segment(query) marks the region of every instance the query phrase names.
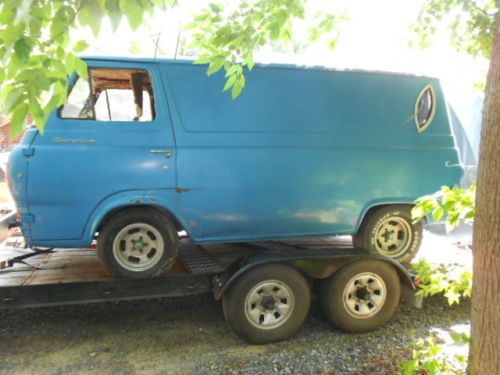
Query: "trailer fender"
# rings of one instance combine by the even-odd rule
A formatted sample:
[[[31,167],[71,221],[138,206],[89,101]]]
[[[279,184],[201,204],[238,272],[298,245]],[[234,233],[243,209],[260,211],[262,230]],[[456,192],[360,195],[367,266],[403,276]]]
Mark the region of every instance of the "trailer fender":
[[[353,249],[348,252],[344,252],[333,255],[321,256],[308,255],[306,256],[291,256],[271,254],[260,254],[247,257],[229,267],[226,271],[215,277],[213,293],[216,300],[221,300],[225,293],[236,281],[240,276],[249,270],[265,264],[283,264],[298,270],[313,279],[321,279],[328,278],[343,266],[361,260],[371,259],[384,261],[390,264],[398,273],[402,284],[412,290],[416,289],[412,277],[408,271],[400,264],[390,258],[380,255],[366,253],[363,250]]]

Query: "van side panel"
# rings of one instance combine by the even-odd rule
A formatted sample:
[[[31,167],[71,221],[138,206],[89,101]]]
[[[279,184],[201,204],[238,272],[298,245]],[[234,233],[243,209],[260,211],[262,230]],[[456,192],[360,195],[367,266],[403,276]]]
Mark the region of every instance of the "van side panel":
[[[202,191],[201,222],[196,223],[203,235],[194,240],[201,241],[242,240],[279,237],[342,234],[354,233],[363,212],[373,204],[394,203],[411,203],[419,196],[433,192],[442,185],[451,185],[458,182],[462,173],[460,168],[448,168],[445,164],[458,164],[458,156],[448,122],[447,109],[438,81],[434,79],[362,72],[344,72],[310,69],[292,69],[280,67],[257,67],[248,73],[247,85],[241,97],[234,101],[222,89],[224,82],[223,73],[207,80],[204,67],[183,64],[169,63],[160,66],[175,131],[177,146],[178,187]],[[419,134],[414,123],[415,102],[421,90],[431,83],[437,92],[437,109],[432,123],[426,131]]]

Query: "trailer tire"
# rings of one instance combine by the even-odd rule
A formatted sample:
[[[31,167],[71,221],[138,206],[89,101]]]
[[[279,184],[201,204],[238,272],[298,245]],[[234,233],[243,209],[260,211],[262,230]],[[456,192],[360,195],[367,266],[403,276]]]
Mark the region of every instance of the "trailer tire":
[[[399,306],[401,293],[401,286],[398,274],[394,267],[388,263],[380,260],[361,260],[346,265],[341,268],[329,278],[322,281],[320,285],[320,297],[322,309],[327,317],[338,327],[346,331],[355,333],[372,331],[383,325],[393,318]]]
[[[412,222],[410,205],[389,205],[377,209],[367,214],[357,233],[353,235],[353,244],[355,247],[367,250],[372,253],[384,255],[401,263],[409,263],[416,255],[422,242],[423,226],[421,221],[414,223]]]
[[[311,298],[309,284],[303,275],[296,270],[287,266],[270,264],[256,267],[248,271],[241,276],[223,297],[223,309],[226,320],[232,329],[244,340],[253,344],[262,344],[284,340],[296,334],[301,327],[308,314]]]
[[[97,242],[97,252],[99,260],[108,271],[116,276],[132,278],[144,278],[156,276],[172,267],[178,254],[178,236],[174,226],[167,217],[156,210],[148,208],[133,208],[120,212],[108,220],[102,229]]]

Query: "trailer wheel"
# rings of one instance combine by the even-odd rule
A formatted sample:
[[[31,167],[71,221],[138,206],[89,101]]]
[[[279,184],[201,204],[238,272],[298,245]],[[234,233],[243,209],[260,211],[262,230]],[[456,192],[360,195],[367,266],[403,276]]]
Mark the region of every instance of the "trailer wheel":
[[[97,252],[99,259],[106,269],[115,275],[133,278],[144,278],[154,276],[170,268],[174,263],[178,253],[178,237],[175,228],[164,215],[153,209],[143,208],[133,208],[118,213],[107,222],[102,229],[97,242]]]
[[[261,344],[283,340],[293,336],[301,327],[308,314],[311,298],[309,285],[303,275],[294,269],[283,265],[265,265],[254,268],[242,275],[223,297],[223,309],[226,320],[231,327],[241,338],[250,343]]]
[[[409,263],[416,255],[421,245],[423,228],[421,221],[413,225],[411,217],[411,206],[399,205],[392,205],[390,206],[382,207],[372,212],[366,217],[357,233],[353,237],[353,243],[355,247],[366,249],[372,253],[384,255],[402,263]]]
[[[401,291],[400,280],[396,270],[388,263],[378,260],[362,260],[344,266],[331,277],[322,281],[320,287],[321,305],[326,316],[336,325],[343,330],[351,332],[365,332],[373,330],[387,323],[395,314],[399,306]]]

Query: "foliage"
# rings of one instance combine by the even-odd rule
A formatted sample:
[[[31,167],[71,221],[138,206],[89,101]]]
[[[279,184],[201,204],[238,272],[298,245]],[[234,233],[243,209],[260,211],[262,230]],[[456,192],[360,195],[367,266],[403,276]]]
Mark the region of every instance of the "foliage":
[[[411,360],[402,363],[402,371],[403,375],[424,374],[434,375],[445,374],[465,374],[470,336],[469,332],[463,332],[451,331],[449,335],[452,343],[439,340],[436,334],[416,341]],[[417,271],[416,283],[418,287],[417,296],[427,297],[443,293],[447,300],[449,305],[458,304],[462,298],[470,298],[472,290],[472,271],[463,266],[450,265],[446,266],[442,265],[438,266],[421,259],[417,264],[412,264],[412,268]],[[457,354],[456,346],[464,348]]]
[[[434,334],[424,339],[417,340],[413,352],[412,359],[403,363],[401,370],[403,375],[425,374],[426,375],[453,374],[465,374],[465,370],[467,362],[467,358],[465,354],[453,352],[455,348],[462,346],[464,350],[461,351],[467,353],[470,341],[470,337],[469,333],[461,332],[451,332],[452,343],[441,343],[436,334]]]
[[[471,270],[463,266],[449,265],[442,265],[438,266],[430,263],[423,259],[416,264],[412,264],[412,268],[417,271],[418,289],[416,296],[428,297],[443,293],[450,305],[460,302],[460,298],[470,298],[472,289],[472,275]]]
[[[124,14],[134,29],[140,25],[146,12],[150,12],[156,7],[171,5],[176,1],[166,0],[3,0],[0,4],[0,86],[2,90],[0,98],[4,111],[11,114],[11,131],[13,135],[21,133],[28,114],[32,116],[38,128],[42,130],[49,114],[66,100],[68,78],[75,72],[86,78],[86,65],[76,54],[86,49],[88,45],[84,40],[74,41],[70,40],[70,28],[77,26],[89,26],[96,35],[99,31],[101,20],[104,15],[109,15],[115,30]]]
[[[474,184],[465,189],[457,188],[451,188],[444,186],[436,193],[418,198],[415,202],[416,203],[412,211],[412,215],[414,222],[421,220],[424,216],[430,215],[434,221],[446,220],[446,228],[448,232],[457,226],[463,221],[467,223],[472,222],[475,215],[475,205],[476,185]]]
[[[493,44],[495,17],[500,8],[500,2],[497,0],[426,0],[421,9],[417,21],[414,26],[415,34],[417,38],[416,42],[419,47],[426,47],[431,44],[433,38],[436,34],[449,33],[449,38],[456,49],[473,56],[482,56],[486,58],[490,58]]]
[[[254,67],[254,52],[260,47],[277,40],[290,41],[293,34],[293,20],[305,18],[305,6],[306,0],[245,0],[227,10],[222,4],[211,3],[198,14],[186,28],[191,34],[193,40],[192,47],[197,49],[199,57],[196,63],[201,64],[208,64],[207,75],[212,75],[224,68],[226,81],[223,91],[231,89],[233,100],[240,95],[245,86],[245,68],[249,71]],[[330,45],[334,46],[339,36],[339,26],[345,17],[322,12],[316,15],[317,26],[310,30],[310,41],[316,41],[326,34],[331,36]]]

